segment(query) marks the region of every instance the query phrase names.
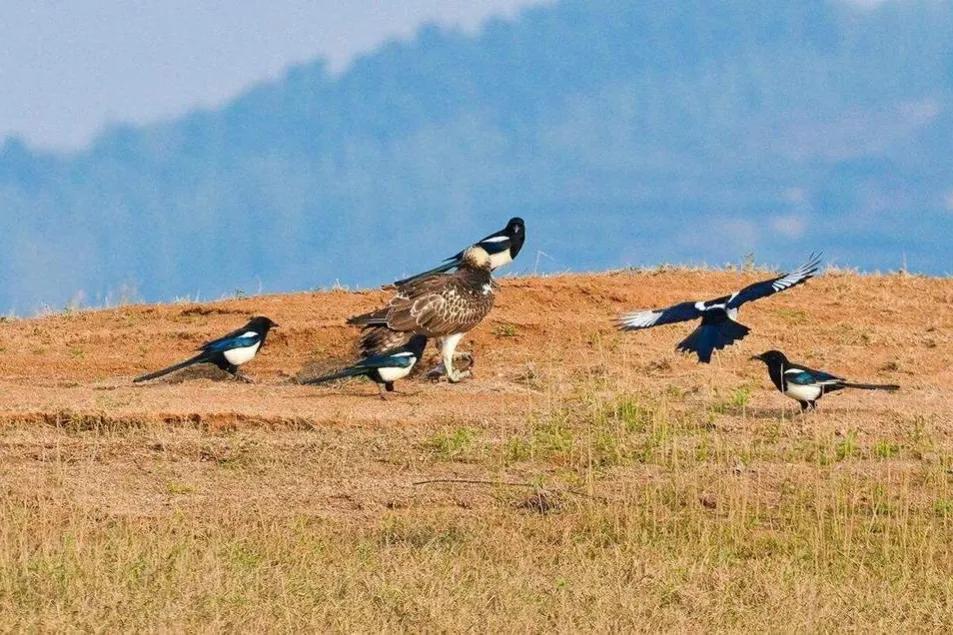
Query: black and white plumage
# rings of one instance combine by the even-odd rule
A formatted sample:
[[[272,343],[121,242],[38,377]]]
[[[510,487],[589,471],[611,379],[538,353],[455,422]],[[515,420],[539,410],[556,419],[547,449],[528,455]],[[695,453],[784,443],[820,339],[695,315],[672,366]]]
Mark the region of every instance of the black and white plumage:
[[[701,324],[675,348],[680,352],[695,353],[701,363],[710,363],[713,351],[722,349],[742,339],[749,333],[750,329],[736,321],[740,307],[744,304],[784,291],[805,282],[817,273],[820,263],[820,254],[812,254],[808,262],[791,272],[775,278],[752,284],[730,295],[707,301],[685,302],[663,309],[637,311],[625,314],[616,319],[616,327],[626,331],[643,329],[701,318]]]
[[[489,253],[480,247],[470,247],[465,252],[456,272],[433,274],[398,285],[396,294],[385,308],[350,318],[347,323],[363,327],[361,347],[365,355],[377,354],[381,347],[407,338],[412,334],[421,334],[431,338],[440,338],[443,369],[451,382],[457,382],[469,375],[469,371],[457,372],[452,363],[456,347],[464,334],[479,324],[493,307],[496,286],[492,279]]]
[[[251,319],[246,325],[227,334],[220,338],[207,342],[200,346],[198,354],[184,361],[164,369],[143,375],[133,379],[136,383],[158,378],[193,365],[203,363],[210,363],[233,375],[237,375],[238,367],[252,360],[264,344],[270,329],[279,326],[268,318],[259,316]]]
[[[512,217],[504,228],[479,240],[471,246],[481,248],[488,254],[490,261],[490,271],[494,270],[513,261],[521,250],[525,240],[525,224],[522,218]],[[441,264],[432,269],[395,282],[394,284],[399,286],[430,275],[447,272],[459,267],[462,261],[466,250],[462,250],[453,256],[445,259]]]
[[[851,382],[832,374],[810,368],[802,364],[789,361],[781,351],[771,350],[751,358],[753,360],[760,360],[766,364],[772,381],[777,389],[786,396],[799,402],[802,412],[811,409],[815,409],[817,401],[826,394],[847,388],[870,390],[897,391],[900,386],[892,384],[868,384]]]
[[[427,337],[423,335],[413,335],[406,345],[385,352],[381,354],[365,358],[351,366],[331,374],[302,382],[306,384],[319,384],[338,379],[364,376],[369,378],[378,385],[381,399],[386,399],[385,392],[394,392],[394,381],[406,378],[412,371],[415,365],[421,358],[427,343]]]

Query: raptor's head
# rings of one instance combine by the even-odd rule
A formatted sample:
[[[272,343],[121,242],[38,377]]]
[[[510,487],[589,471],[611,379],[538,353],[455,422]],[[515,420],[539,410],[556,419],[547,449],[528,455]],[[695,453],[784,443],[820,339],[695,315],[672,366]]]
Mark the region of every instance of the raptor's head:
[[[491,262],[489,254],[483,248],[476,246],[472,246],[464,251],[462,258],[462,265],[478,269],[491,269]]]

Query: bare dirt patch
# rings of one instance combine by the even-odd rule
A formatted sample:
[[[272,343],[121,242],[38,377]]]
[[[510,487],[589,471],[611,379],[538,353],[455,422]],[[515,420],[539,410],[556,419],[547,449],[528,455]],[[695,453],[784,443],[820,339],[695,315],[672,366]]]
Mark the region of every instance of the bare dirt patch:
[[[495,311],[460,346],[476,354],[475,379],[454,386],[418,380],[399,383],[396,396],[382,403],[373,384],[358,381],[321,387],[296,385],[294,377],[351,360],[357,333],[343,321],[386,300],[387,292],[331,292],[257,297],[198,305],[136,306],[0,322],[0,614],[11,627],[178,628],[495,629],[812,628],[837,627],[953,626],[953,531],[953,404],[948,389],[953,381],[953,281],[900,275],[870,276],[830,273],[797,289],[745,307],[740,319],[754,332],[705,367],[673,351],[691,326],[677,325],[634,334],[617,333],[609,319],[621,311],[719,295],[763,276],[752,273],[667,270],[504,280]],[[168,381],[133,386],[132,377],[186,358],[194,347],[262,313],[282,325],[245,371],[256,383],[227,381],[215,370],[197,369]],[[901,383],[898,394],[847,392],[825,398],[817,415],[797,416],[795,404],[773,391],[762,365],[746,360],[769,347],[859,381]],[[413,485],[433,478],[484,482]]]

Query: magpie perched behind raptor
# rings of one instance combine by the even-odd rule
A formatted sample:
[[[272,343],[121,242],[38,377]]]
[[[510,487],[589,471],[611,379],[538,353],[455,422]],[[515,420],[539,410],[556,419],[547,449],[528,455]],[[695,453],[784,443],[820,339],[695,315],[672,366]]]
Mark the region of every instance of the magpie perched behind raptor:
[[[302,382],[306,384],[319,384],[337,379],[364,376],[368,377],[378,385],[381,399],[386,400],[385,392],[394,392],[394,382],[408,376],[422,355],[427,343],[427,337],[423,335],[413,335],[407,345],[387,351],[382,354],[365,358],[351,366],[331,374]]]
[[[252,360],[263,345],[270,329],[279,326],[268,318],[259,316],[253,318],[243,327],[231,332],[220,338],[205,343],[199,349],[199,353],[191,358],[167,368],[137,377],[133,381],[137,383],[157,378],[199,363],[210,363],[237,377],[238,367]]]
[[[854,383],[826,372],[812,369],[804,365],[789,361],[781,351],[771,350],[759,355],[753,356],[751,360],[760,360],[766,364],[772,381],[781,393],[799,402],[802,412],[811,409],[815,409],[817,401],[825,394],[847,388],[870,390],[898,391],[900,386],[892,384],[870,384]]]
[[[432,338],[441,338],[441,354],[443,370],[451,382],[455,383],[470,375],[470,371],[457,372],[453,366],[454,352],[463,335],[477,325],[491,311],[494,301],[495,286],[491,274],[491,257],[483,247],[474,246],[465,250],[456,271],[452,273],[439,273],[413,279],[397,286],[397,293],[385,308],[350,318],[347,323],[363,327],[361,347],[365,355],[373,355],[383,348],[388,349],[401,345],[412,334],[420,334]]]
[[[744,338],[751,329],[735,321],[742,304],[766,297],[804,283],[818,272],[821,254],[812,254],[808,262],[790,273],[768,280],[752,284],[735,293],[712,300],[694,302],[688,301],[663,309],[638,311],[625,314],[616,319],[616,326],[622,330],[637,330],[701,318],[701,324],[675,348],[681,352],[696,353],[700,362],[709,364],[714,350],[720,350]]]
[[[483,248],[490,257],[490,269],[494,270],[511,262],[516,258],[525,241],[525,224],[522,218],[512,217],[504,228],[481,239],[471,246]],[[394,284],[398,286],[433,274],[447,272],[460,266],[466,249],[448,258],[435,268],[395,282]]]

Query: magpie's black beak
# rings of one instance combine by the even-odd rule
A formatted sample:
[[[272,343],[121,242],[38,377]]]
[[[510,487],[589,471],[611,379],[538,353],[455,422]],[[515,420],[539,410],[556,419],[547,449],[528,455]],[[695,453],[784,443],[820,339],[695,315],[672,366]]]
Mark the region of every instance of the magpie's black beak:
[[[760,361],[764,361],[762,356],[760,355],[755,355],[750,358],[750,361],[754,361],[755,360]]]

